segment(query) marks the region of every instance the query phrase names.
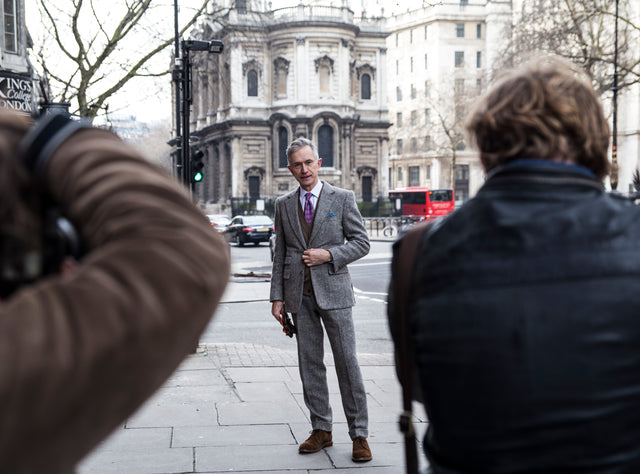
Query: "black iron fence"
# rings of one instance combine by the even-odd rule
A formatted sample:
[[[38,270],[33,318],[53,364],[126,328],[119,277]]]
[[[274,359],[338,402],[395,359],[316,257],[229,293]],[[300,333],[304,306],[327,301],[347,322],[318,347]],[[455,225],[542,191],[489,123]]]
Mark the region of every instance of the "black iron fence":
[[[271,198],[259,198],[240,197],[236,198],[231,198],[231,217],[239,215],[251,215],[262,214],[267,215],[273,218],[275,214],[275,199]]]

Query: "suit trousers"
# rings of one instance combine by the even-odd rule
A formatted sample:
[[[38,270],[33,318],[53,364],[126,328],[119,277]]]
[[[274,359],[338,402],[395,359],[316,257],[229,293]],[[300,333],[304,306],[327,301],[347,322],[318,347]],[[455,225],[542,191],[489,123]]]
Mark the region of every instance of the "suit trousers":
[[[334,358],[341,397],[351,439],[368,436],[368,415],[366,395],[361,373],[357,360],[355,334],[351,308],[332,310],[323,310],[319,308],[313,296],[303,295],[299,313],[293,315],[297,329],[297,343],[299,368],[303,389],[304,401],[310,412],[312,428],[332,432],[332,411],[329,400],[329,395],[324,358],[324,340],[323,325],[326,330]]]

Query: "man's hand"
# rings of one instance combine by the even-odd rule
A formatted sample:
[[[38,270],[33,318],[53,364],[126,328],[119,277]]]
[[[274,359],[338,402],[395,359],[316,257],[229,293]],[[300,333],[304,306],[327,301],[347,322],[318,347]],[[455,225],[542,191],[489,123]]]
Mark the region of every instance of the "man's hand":
[[[272,314],[281,325],[283,324],[284,306],[284,305],[283,301],[273,301],[272,304]]]
[[[306,266],[310,267],[322,264],[331,261],[332,257],[331,253],[327,250],[323,249],[308,249],[303,252],[302,257],[303,261]]]
[[[288,321],[289,325],[285,328],[285,322],[287,319],[286,311],[285,310],[283,301],[274,301],[272,304],[272,315],[279,321],[283,328],[283,333],[292,338],[296,328],[292,325],[290,320]]]

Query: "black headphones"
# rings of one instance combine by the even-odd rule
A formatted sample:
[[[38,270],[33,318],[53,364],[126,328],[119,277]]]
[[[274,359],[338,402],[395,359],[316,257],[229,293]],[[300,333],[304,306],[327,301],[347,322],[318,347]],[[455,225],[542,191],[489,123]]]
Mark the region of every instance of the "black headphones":
[[[23,261],[19,268],[7,268],[6,264],[0,266],[0,298],[6,298],[21,286],[32,283],[42,277],[58,273],[63,260],[69,256],[79,260],[86,252],[78,233],[70,221],[64,217],[58,206],[47,192],[43,180],[43,174],[49,161],[57,149],[76,131],[89,126],[60,113],[50,113],[37,120],[20,143],[18,157],[31,173],[36,183],[36,187],[42,190],[40,194],[42,214],[41,243],[39,252],[30,252],[21,257]]]

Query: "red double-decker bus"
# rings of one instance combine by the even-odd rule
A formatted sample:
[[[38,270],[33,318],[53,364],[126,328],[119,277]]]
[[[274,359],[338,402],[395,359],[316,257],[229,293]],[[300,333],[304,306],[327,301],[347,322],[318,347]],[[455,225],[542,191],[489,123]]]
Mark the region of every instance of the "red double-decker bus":
[[[389,197],[392,202],[395,209],[401,210],[401,216],[414,216],[429,220],[444,216],[452,212],[455,207],[453,189],[435,189],[431,190],[425,187],[408,187],[389,191]]]

